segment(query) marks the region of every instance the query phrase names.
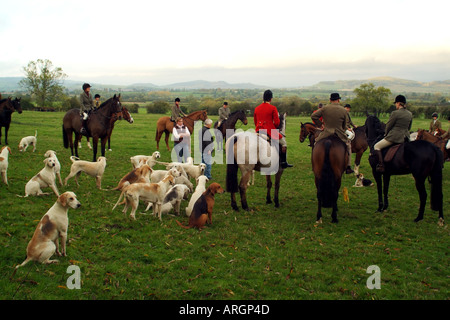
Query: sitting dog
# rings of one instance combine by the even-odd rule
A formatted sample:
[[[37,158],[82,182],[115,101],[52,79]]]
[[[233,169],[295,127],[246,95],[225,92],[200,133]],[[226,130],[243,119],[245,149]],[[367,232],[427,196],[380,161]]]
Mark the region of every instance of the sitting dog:
[[[71,169],[69,175],[65,178],[64,184],[67,185],[67,180],[75,176],[75,180],[78,187],[79,186],[78,181],[78,177],[84,172],[89,175],[96,178],[96,185],[98,189],[101,189],[101,182],[104,171],[106,167],[106,158],[102,156],[98,158],[97,162],[93,162],[81,160],[77,160],[78,158],[71,156],[70,158],[72,162]]]
[[[1,150],[0,155],[0,170],[2,177],[3,182],[8,185],[7,176],[7,171],[9,164],[8,160],[9,156],[10,153],[11,155],[11,150],[8,146],[4,146]]]
[[[176,215],[180,215],[180,208],[182,199],[187,199],[190,191],[189,187],[183,184],[177,184],[168,190],[164,198],[162,203],[161,210],[161,214],[165,214],[170,212],[173,209]]]
[[[177,220],[177,224],[186,229],[197,227],[200,231],[204,228],[206,223],[212,224],[212,213],[215,201],[214,197],[216,193],[220,194],[224,193],[224,189],[217,183],[212,183],[204,193],[198,199],[195,204],[193,208],[192,213],[189,218],[189,223],[186,227]]]
[[[206,183],[209,179],[204,175],[201,175],[196,181],[197,184],[194,192],[192,195],[188,205],[185,209],[187,217],[188,216],[190,216],[194,206],[197,200],[206,190]]]
[[[33,145],[33,151],[34,153],[36,149],[37,137],[37,129],[35,132],[35,136],[29,136],[22,138],[20,142],[18,147],[20,152],[25,152],[30,145]]]
[[[357,178],[355,182],[354,187],[363,187],[372,186],[375,184],[370,180],[363,177],[365,176],[361,173],[360,173],[356,175]]]
[[[150,183],[150,176],[152,172],[152,169],[147,165],[143,165],[141,166],[136,168],[123,177],[120,181],[118,185],[114,190],[118,190],[122,191],[123,187],[126,185],[136,183]]]
[[[55,253],[59,256],[66,256],[66,247],[68,224],[68,215],[67,215],[69,208],[78,209],[81,205],[74,193],[69,191],[62,194],[58,198],[54,205],[49,209],[39,222],[32,238],[28,244],[27,249],[27,256],[25,260],[22,264],[16,266],[16,269],[25,265],[31,261],[37,261],[44,264],[58,263],[58,260],[50,260],[51,256]],[[59,240],[61,240],[61,253],[59,250]]]
[[[150,166],[150,168],[153,168],[156,163],[157,159],[159,159],[161,156],[159,151],[155,151],[151,156],[139,155],[132,157],[130,157],[130,160],[133,166],[133,168],[136,168],[144,164],[146,164]]]
[[[170,174],[161,181],[157,183],[135,183],[127,186],[123,188],[122,192],[117,202],[112,210],[117,206],[123,197],[125,198],[125,205],[123,211],[125,215],[130,204],[132,208],[130,215],[131,219],[135,220],[135,213],[137,209],[139,204],[139,200],[143,200],[145,202],[151,202],[153,205],[153,211],[154,215],[158,216],[161,221],[161,205],[163,201],[164,197],[170,186],[174,186],[174,177]]]
[[[42,188],[50,187],[58,198],[59,196],[59,192],[56,186],[55,181],[56,175],[55,177],[55,172],[54,168],[56,164],[56,160],[52,157],[44,159],[45,166],[41,171],[28,181],[25,187],[25,197],[31,195],[35,196],[46,195],[50,193],[43,193],[41,189]]]
[[[63,185],[60,172],[61,168],[60,162],[59,161],[56,155],[56,152],[52,150],[48,150],[44,155],[46,158],[53,157],[55,160],[55,164],[54,171],[55,169],[55,174],[59,181],[61,186],[63,186]]]

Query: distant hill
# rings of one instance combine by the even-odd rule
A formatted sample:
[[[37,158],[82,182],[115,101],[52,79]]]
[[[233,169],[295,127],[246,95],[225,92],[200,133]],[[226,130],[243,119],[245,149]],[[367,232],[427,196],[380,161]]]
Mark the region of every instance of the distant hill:
[[[347,80],[327,81],[323,81],[306,88],[312,90],[324,90],[347,91],[351,91],[358,87],[364,83],[372,83],[377,87],[382,86],[388,88],[393,92],[406,92],[429,93],[439,92],[445,94],[450,94],[450,80],[427,82],[420,82],[412,80],[401,79],[392,77],[375,77],[364,80]]]

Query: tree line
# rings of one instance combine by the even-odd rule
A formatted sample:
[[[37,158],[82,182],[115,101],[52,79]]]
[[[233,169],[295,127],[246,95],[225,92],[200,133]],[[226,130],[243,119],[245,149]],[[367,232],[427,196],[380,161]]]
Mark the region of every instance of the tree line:
[[[226,100],[232,110],[246,110],[250,116],[253,112],[254,108],[262,102],[262,89],[200,89],[186,92],[176,91],[127,92],[122,95],[122,101],[125,102],[130,112],[137,112],[141,108],[145,108],[147,113],[165,114],[169,112],[175,98],[180,96],[181,102],[181,107],[185,113],[206,109],[210,115],[217,115],[219,109]],[[80,107],[79,94],[72,95],[64,93],[63,81],[67,76],[60,67],[53,67],[52,61],[39,59],[36,61],[32,61],[24,68],[25,78],[20,82],[25,94],[22,98],[22,108],[26,110],[57,111],[63,111]],[[351,92],[342,92],[343,104],[350,104],[352,112],[355,116],[364,116],[368,114],[382,115],[392,112],[395,108],[393,101],[394,93],[389,89],[381,86],[377,87],[371,83],[365,83]],[[279,112],[286,112],[291,116],[309,116],[321,104],[328,104],[329,93],[322,93],[319,97],[301,98],[301,90],[281,90],[273,89],[274,93],[273,104],[278,108]],[[407,107],[415,117],[421,117],[430,118],[432,113],[437,112],[442,119],[450,116],[450,104],[449,99],[439,94],[411,94],[408,98],[408,93],[400,93],[407,96],[408,102]],[[103,96],[102,101],[108,99],[106,92],[97,92]]]

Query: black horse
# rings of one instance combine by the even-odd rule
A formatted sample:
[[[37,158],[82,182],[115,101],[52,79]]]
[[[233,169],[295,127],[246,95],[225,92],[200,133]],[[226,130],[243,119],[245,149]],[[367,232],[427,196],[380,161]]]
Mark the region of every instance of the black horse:
[[[311,158],[312,167],[315,178],[315,183],[317,191],[318,209],[316,223],[322,223],[322,207],[327,208],[332,208],[332,223],[338,223],[337,214],[338,208],[337,203],[341,182],[342,175],[345,170],[347,162],[346,157],[347,152],[346,145],[336,136],[332,136],[320,140],[313,146]]]
[[[17,111],[20,115],[22,112],[21,103],[20,105],[21,98],[16,98],[13,100],[10,98],[0,100],[0,145],[1,143],[1,130],[3,126],[5,129],[5,145],[8,145],[8,132],[10,127],[12,112]]]
[[[414,178],[416,188],[419,194],[420,202],[419,213],[414,221],[417,222],[423,219],[427,196],[425,185],[425,181],[428,176],[431,186],[431,209],[439,212],[439,225],[444,225],[443,208],[442,175],[443,156],[441,150],[428,141],[418,140],[401,144],[392,159],[384,164],[385,171],[381,173],[376,170],[378,160],[373,151],[373,147],[376,141],[381,140],[382,134],[370,144],[371,153],[369,157],[369,162],[372,168],[373,175],[377,184],[378,198],[379,205],[377,211],[381,212],[387,209],[389,204],[388,197],[389,184],[391,175],[397,175],[412,174]],[[368,116],[366,120],[367,137],[372,137],[380,130],[379,125],[379,119],[374,116]],[[387,152],[387,150],[395,146],[382,150],[384,158]]]
[[[228,119],[224,120],[218,128],[217,126],[218,122],[214,123],[214,128],[218,150],[221,150],[223,147],[223,140],[226,136],[228,131],[228,137],[234,134],[236,124],[239,119],[245,125],[249,124],[244,110],[237,110],[229,115]]]
[[[120,93],[118,97],[115,95],[100,105],[95,111],[91,111],[87,123],[87,130],[89,134],[93,139],[93,161],[96,161],[98,141],[101,138],[101,155],[105,157],[105,146],[109,136],[111,135],[112,129],[111,121],[115,116],[117,114],[123,111],[120,101]],[[82,122],[81,117],[79,113],[79,109],[70,109],[65,115],[63,119],[63,135],[64,147],[68,148],[70,144],[72,155],[78,156],[78,143],[82,136],[80,133]],[[75,133],[75,142],[72,141],[73,133]],[[75,147],[75,155],[74,152],[74,145]]]

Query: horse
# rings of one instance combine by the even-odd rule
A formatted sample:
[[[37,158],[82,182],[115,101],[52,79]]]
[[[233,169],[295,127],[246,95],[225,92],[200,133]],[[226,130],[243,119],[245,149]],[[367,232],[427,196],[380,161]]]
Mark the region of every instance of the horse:
[[[246,132],[240,132],[236,133],[227,139],[225,146],[227,159],[226,190],[231,193],[231,206],[235,211],[239,211],[236,201],[235,193],[240,192],[241,204],[244,210],[249,210],[246,197],[246,192],[253,170],[266,174],[266,184],[267,188],[266,203],[268,204],[272,203],[271,196],[271,190],[272,184],[271,175],[275,174],[275,186],[274,197],[275,207],[279,208],[279,192],[281,177],[284,170],[279,164],[279,144],[276,140],[268,141],[267,136],[253,132],[248,131]],[[278,129],[283,136],[285,132],[286,113],[279,115],[280,123]],[[238,169],[241,169],[241,179],[238,185]]]
[[[108,138],[112,133],[111,120],[116,114],[124,110],[120,102],[120,94],[114,96],[101,104],[97,109],[91,111],[87,123],[87,131],[93,139],[93,161],[96,161],[98,141],[101,138],[101,155],[105,157],[105,146]],[[80,132],[82,125],[81,117],[79,113],[79,108],[68,110],[63,119],[63,135],[64,147],[68,148],[70,144],[72,156],[78,157],[78,143],[82,136]],[[75,142],[72,141],[72,134],[75,133]],[[75,146],[75,155],[74,152],[74,144]]]
[[[317,212],[316,221],[318,223],[322,223],[322,207],[327,208],[332,208],[332,223],[338,223],[337,214],[338,209],[337,205],[337,201],[341,184],[342,175],[345,171],[347,162],[345,158],[347,153],[345,144],[335,135],[319,140],[314,146],[312,150],[311,157],[312,168],[315,178],[315,183],[317,191],[318,208]]]
[[[376,170],[378,159],[373,150],[375,142],[369,145],[371,152],[369,158],[369,162],[372,168],[372,172],[377,185],[378,199],[378,207],[377,212],[381,212],[387,209],[389,204],[388,199],[389,184],[391,175],[399,175],[412,174],[415,181],[415,185],[419,194],[420,204],[418,216],[413,220],[416,222],[423,220],[424,211],[427,198],[427,193],[425,187],[425,181],[428,176],[431,186],[431,209],[439,212],[439,225],[444,225],[443,208],[442,177],[443,156],[438,147],[427,141],[423,140],[417,140],[410,142],[405,142],[401,144],[392,159],[384,164],[385,171],[381,173]],[[377,124],[380,120],[374,116],[368,116],[366,120],[366,129],[372,137],[377,130]],[[389,148],[385,148],[382,152],[384,157]],[[378,140],[382,138],[381,135]]]
[[[437,137],[441,136],[442,135],[448,131],[443,130],[445,129],[438,128],[434,131],[432,132],[428,132],[431,134]]]
[[[163,133],[165,133],[165,141],[168,152],[170,149],[168,142],[170,133],[172,132],[174,125],[174,121],[173,123],[167,115],[158,119],[157,124],[155,141],[157,142],[157,150],[159,150],[159,142],[161,138]],[[200,110],[191,113],[184,117],[183,118],[184,125],[188,128],[191,135],[193,131],[195,121],[200,120],[205,121],[207,118],[207,110]]]
[[[444,160],[445,160],[450,157],[450,152],[446,149],[446,145],[448,141],[448,139],[443,139],[438,136],[436,136],[426,130],[422,129],[418,129],[417,134],[416,140],[425,140],[430,142],[436,145],[442,152],[444,156]]]
[[[245,125],[249,124],[244,110],[239,110],[230,114],[227,120],[224,120],[219,128],[217,126],[218,122],[214,123],[214,128],[218,150],[221,150],[223,146],[223,137],[226,137],[227,131],[228,130],[232,129],[234,134],[235,127],[237,120],[241,120],[241,122]]]
[[[11,116],[14,111],[16,111],[20,114],[22,113],[22,109],[20,104],[21,98],[16,98],[13,100],[10,98],[0,100],[0,146],[1,144],[1,128],[4,127],[5,129],[5,145],[8,145],[8,133],[11,121]]]
[[[131,115],[126,107],[123,107],[121,111],[117,113],[116,113],[112,116],[110,121],[111,131],[108,138],[108,151],[112,151],[110,144],[111,136],[113,128],[114,130],[114,125],[117,120],[125,120],[129,123],[131,124],[135,121]],[[90,144],[90,138],[86,136],[88,148],[92,149],[91,145]],[[78,144],[78,148],[81,148],[81,141],[79,141]]]
[[[368,148],[368,144],[365,130],[365,126],[361,126],[354,129],[355,136],[351,143],[351,151],[356,154],[355,161],[355,166],[354,168],[355,174],[358,174],[360,165],[361,159],[364,153]],[[306,123],[301,123],[300,135],[299,136],[299,140],[302,144],[306,138],[309,137],[311,148],[314,144],[315,140],[322,130],[316,127],[313,123],[308,122]]]

